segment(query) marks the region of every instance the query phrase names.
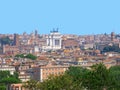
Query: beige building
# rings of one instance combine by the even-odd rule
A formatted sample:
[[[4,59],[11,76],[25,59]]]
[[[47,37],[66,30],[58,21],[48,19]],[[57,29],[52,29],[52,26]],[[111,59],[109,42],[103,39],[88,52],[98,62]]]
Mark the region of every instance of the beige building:
[[[52,63],[47,63],[49,64],[37,67],[34,67],[33,70],[34,74],[33,72],[33,79],[41,81],[41,82],[46,79],[51,75],[59,75],[64,73],[68,68],[68,66],[54,65],[50,64]]]

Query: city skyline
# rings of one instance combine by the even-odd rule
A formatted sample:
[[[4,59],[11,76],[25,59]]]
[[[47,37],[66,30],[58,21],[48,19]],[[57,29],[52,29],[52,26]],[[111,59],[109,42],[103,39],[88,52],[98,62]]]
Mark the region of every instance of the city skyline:
[[[0,9],[1,13],[0,18],[0,34],[10,34],[17,33],[21,34],[24,32],[30,33],[35,30],[38,30],[39,34],[48,34],[54,28],[59,28],[59,32],[63,34],[75,34],[79,35],[92,34],[101,34],[115,32],[115,33],[119,33],[120,29],[120,15],[119,11],[120,5],[119,6],[120,1],[118,0],[114,1],[106,0],[107,1],[102,0],[98,1],[94,0],[87,1],[77,0],[72,1],[66,0],[62,0],[58,1],[54,0],[43,0],[45,1],[39,0],[32,1],[26,0],[27,1],[22,0],[18,1],[12,0],[9,1],[5,0],[4,1],[0,1]]]

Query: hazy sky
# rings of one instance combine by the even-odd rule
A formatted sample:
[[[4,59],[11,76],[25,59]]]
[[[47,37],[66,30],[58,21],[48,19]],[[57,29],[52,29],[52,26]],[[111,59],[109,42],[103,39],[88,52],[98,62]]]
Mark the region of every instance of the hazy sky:
[[[59,32],[63,34],[80,34],[78,35],[85,34],[89,34],[106,33],[104,32],[109,33],[113,31],[117,33],[120,33],[120,0],[0,0],[0,32],[1,34],[18,33],[20,34],[24,32],[30,33],[36,29],[38,30],[39,34],[46,34],[50,32],[53,28],[59,28]]]

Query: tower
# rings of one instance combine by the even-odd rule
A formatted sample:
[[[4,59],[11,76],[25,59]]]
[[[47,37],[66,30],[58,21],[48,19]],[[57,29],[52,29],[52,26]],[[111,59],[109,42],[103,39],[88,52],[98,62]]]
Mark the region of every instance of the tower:
[[[14,45],[19,46],[19,35],[18,34],[14,34]]]
[[[114,41],[115,37],[115,33],[113,32],[111,32],[111,41]]]

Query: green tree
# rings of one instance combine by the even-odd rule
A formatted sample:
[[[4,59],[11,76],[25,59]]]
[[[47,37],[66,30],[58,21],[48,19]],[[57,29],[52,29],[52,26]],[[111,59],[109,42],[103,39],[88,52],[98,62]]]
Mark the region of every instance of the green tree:
[[[15,55],[15,57],[20,58],[25,58],[24,54],[19,54]]]
[[[21,82],[20,81],[13,77],[10,77],[2,79],[2,83],[3,83],[7,86],[7,90],[9,90],[10,84],[17,83]]]
[[[91,67],[91,72],[88,73],[88,89],[92,89],[101,90],[107,89],[109,86],[109,72],[105,65],[102,63],[98,64],[96,64]]]
[[[31,81],[33,80],[27,82],[26,84],[25,82],[25,87],[29,89],[30,90],[119,90],[120,88],[120,66],[114,66],[109,69],[107,69],[105,65],[102,63],[98,64],[96,64],[92,66],[91,65],[91,69],[88,69],[80,67],[69,67],[69,68],[65,73],[58,76],[52,76],[54,75],[48,76],[50,77],[42,82],[34,81],[35,80]]]
[[[21,82],[19,78],[18,80],[18,76],[14,73],[12,76],[10,73],[10,71],[0,71],[0,84],[6,85],[7,86],[7,90],[9,89],[9,85],[13,83],[17,83]],[[0,88],[0,90],[1,90],[1,89]]]
[[[9,71],[0,71],[0,82],[1,84],[3,79],[11,76]]]
[[[65,72],[72,77],[72,80],[74,84],[74,88],[80,88],[79,87],[80,85],[80,87],[84,85],[84,81],[85,75],[90,71],[87,69],[82,67],[76,66],[78,67],[70,66],[72,67],[68,67],[70,68]],[[78,89],[76,89],[76,90],[77,90]]]
[[[56,76],[52,76],[50,77],[46,80],[42,82],[41,81],[41,85],[40,90],[84,90],[84,89],[81,85],[80,83],[80,85],[76,85],[72,80],[72,77],[67,74],[63,74],[65,75]]]
[[[32,60],[36,60],[37,58],[38,57],[32,54],[26,54],[28,55],[22,54],[18,54],[14,56],[18,58],[20,57],[21,58],[27,58]]]
[[[28,54],[24,57],[31,59],[32,60],[36,60],[37,58],[37,57],[31,54]]]
[[[108,46],[104,47],[103,52],[112,52],[110,51],[116,52],[120,52],[120,48],[118,46],[114,45],[112,46]]]
[[[120,88],[120,66],[113,66],[109,69],[110,71],[110,75],[109,73],[110,77],[110,89],[119,90]]]
[[[28,81],[23,84],[23,87],[29,90],[40,90],[36,87],[38,87],[38,84],[39,82],[31,79],[31,80]]]
[[[3,84],[0,85],[0,90],[6,90],[6,86]]]

